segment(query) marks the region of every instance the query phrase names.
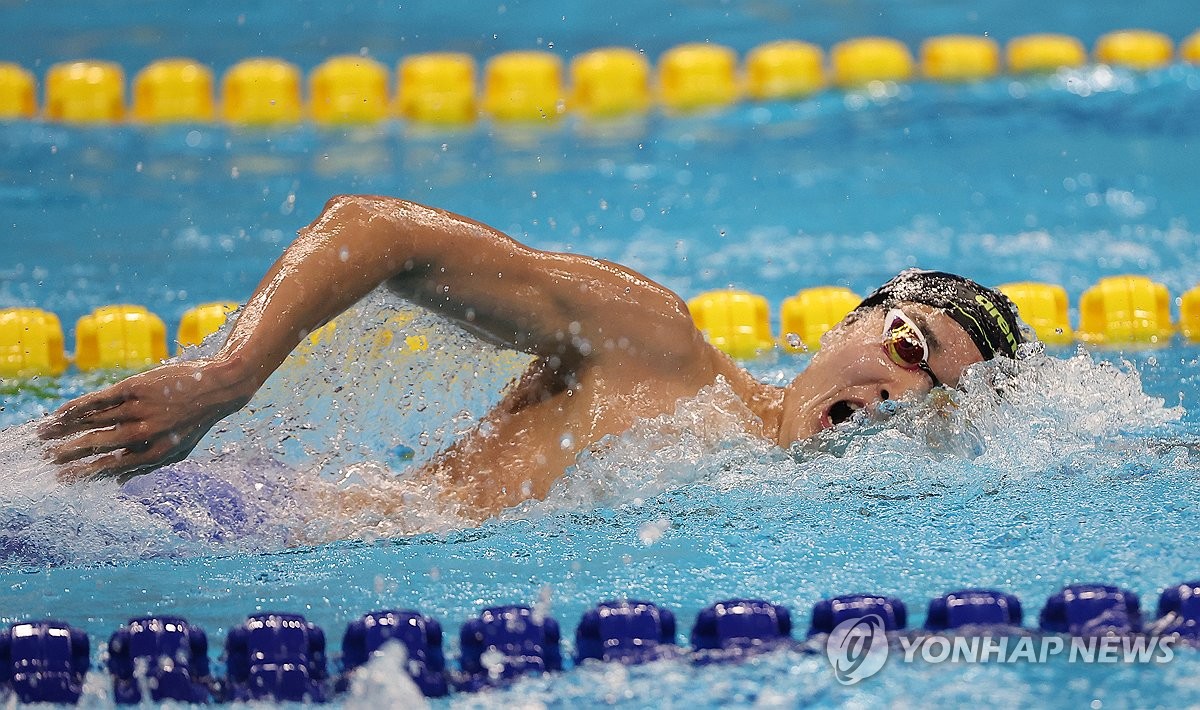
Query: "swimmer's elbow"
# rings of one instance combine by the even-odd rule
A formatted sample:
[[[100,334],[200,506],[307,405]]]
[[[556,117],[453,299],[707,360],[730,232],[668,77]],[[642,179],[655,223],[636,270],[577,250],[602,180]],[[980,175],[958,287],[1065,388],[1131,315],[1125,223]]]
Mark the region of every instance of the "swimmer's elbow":
[[[369,221],[372,216],[379,213],[380,205],[370,197],[362,195],[339,194],[332,197],[326,202],[319,215],[309,224],[298,232],[302,240],[314,240],[324,241],[335,234],[343,233],[348,229],[353,230]]]
[[[421,214],[430,209],[399,198],[373,195],[353,194],[338,194],[327,201],[320,215],[307,227],[301,231],[300,236],[325,241],[349,242],[359,244],[377,244],[379,250],[390,252],[405,245],[405,240],[397,238],[403,236],[412,237],[420,233]]]
[[[326,203],[317,222],[326,221],[332,219],[343,222],[369,221],[371,217],[393,214],[400,207],[407,206],[413,204],[401,199],[383,196],[359,194],[339,194],[330,198]]]
[[[338,194],[329,199],[314,226],[323,223],[333,228],[367,231],[369,227],[372,233],[392,237],[400,234],[444,237],[461,231],[470,221],[460,216],[426,205],[396,197],[362,194]]]

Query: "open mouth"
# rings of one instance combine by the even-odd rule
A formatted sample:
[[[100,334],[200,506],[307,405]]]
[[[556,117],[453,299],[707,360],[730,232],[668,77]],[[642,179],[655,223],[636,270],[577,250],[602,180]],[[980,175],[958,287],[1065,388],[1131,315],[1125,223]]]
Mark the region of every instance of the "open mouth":
[[[856,412],[861,410],[865,407],[861,402],[849,400],[839,400],[831,405],[823,417],[825,426],[823,428],[830,428],[851,419]]]

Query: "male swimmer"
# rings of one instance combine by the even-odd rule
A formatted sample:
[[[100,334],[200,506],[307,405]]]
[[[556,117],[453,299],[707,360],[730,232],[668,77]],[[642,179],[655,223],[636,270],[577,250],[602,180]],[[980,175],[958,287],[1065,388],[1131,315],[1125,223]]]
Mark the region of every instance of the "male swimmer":
[[[627,268],[591,257],[534,250],[485,225],[448,212],[398,199],[369,196],[336,196],[273,265],[247,303],[223,347],[212,357],[165,364],[64,404],[39,430],[64,482],[105,475],[134,476],[185,458],[215,423],[242,407],[304,337],[383,283],[400,296],[453,321],[485,341],[536,356],[526,372],[476,428],[416,472],[414,481],[438,486],[467,516],[482,519],[531,497],[543,498],[580,452],[606,436],[625,431],[638,420],[673,411],[677,403],[723,376],[753,415],[747,429],[786,447],[884,401],[919,397],[938,386],[956,387],[967,366],[997,356],[1013,357],[1022,338],[1013,305],[1001,294],[962,277],[936,272],[908,270],[879,288],[826,337],[808,367],[784,388],[762,383],[705,340],[680,296]]]

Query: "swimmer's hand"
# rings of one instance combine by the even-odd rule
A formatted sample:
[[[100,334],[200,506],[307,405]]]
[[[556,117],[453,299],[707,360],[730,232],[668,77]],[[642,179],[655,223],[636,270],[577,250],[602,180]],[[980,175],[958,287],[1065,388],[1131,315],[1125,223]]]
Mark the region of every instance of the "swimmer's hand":
[[[63,466],[56,475],[61,482],[70,483],[95,477],[114,476],[127,479],[184,459],[215,423],[248,402],[253,392],[220,361],[195,360],[167,364],[124,380],[104,389],[78,398],[60,407],[38,430],[40,438],[53,441],[46,449],[46,457]]]

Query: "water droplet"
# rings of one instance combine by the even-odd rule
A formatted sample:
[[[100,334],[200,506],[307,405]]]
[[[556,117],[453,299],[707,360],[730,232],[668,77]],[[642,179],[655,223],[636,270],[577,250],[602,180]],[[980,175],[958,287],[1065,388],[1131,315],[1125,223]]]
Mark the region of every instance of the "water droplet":
[[[785,334],[785,339],[789,347],[807,352],[808,348],[800,337],[795,333],[789,332]]]

